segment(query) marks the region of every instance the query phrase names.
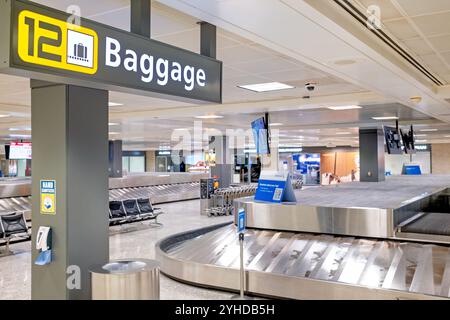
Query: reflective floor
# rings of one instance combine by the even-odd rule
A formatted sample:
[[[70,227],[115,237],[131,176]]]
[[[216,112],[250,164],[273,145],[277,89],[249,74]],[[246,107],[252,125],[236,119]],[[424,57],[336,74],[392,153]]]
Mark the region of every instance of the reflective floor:
[[[155,254],[155,243],[159,240],[173,234],[206,226],[232,220],[231,216],[221,217],[210,217],[200,216],[199,212],[200,200],[189,201],[158,205],[166,213],[157,219],[163,224],[162,228],[149,227],[147,222],[124,226],[111,228],[110,245],[110,253],[111,259],[126,258],[146,258],[153,259]],[[12,245],[11,250],[16,254],[0,258],[0,300],[9,299],[30,299],[31,273],[31,241]],[[161,299],[228,299],[234,294],[230,293],[198,288],[174,281],[162,275],[161,280]],[[2,253],[5,248],[1,247]]]

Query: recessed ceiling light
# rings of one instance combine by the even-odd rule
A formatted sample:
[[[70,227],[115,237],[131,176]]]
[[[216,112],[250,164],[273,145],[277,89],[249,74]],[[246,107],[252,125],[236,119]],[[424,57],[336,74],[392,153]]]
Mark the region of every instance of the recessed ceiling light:
[[[4,114],[0,114],[0,118],[10,117],[10,115]]]
[[[10,134],[9,136],[13,138],[31,138],[31,135],[17,134]]]
[[[177,128],[173,130],[176,131],[186,131],[184,130],[189,131],[189,128]]]
[[[416,137],[425,137],[428,135],[426,134],[415,134]]]
[[[109,107],[122,106],[124,105],[120,103],[110,102],[108,104]]]
[[[27,128],[9,128],[9,131],[31,131],[31,128],[29,127],[25,127]]]
[[[349,132],[336,132],[336,135],[350,135],[353,133]]]
[[[283,126],[283,123],[270,123],[269,126]]]
[[[430,128],[428,129],[420,129],[421,132],[435,132],[439,130],[437,129]]]
[[[223,116],[217,115],[206,115],[202,116],[197,116],[194,118],[201,119],[218,119],[223,118]]]
[[[372,119],[377,120],[396,120],[400,119],[396,116],[384,116],[382,117],[372,117]]]
[[[349,110],[356,109],[360,109],[363,107],[355,105],[350,105],[348,106],[340,106],[326,107],[329,109],[336,111]]]
[[[120,123],[108,123],[109,126],[115,126],[120,125]]]
[[[265,92],[281,90],[292,89],[295,87],[289,85],[278,82],[269,82],[271,83],[266,83],[254,84],[238,86],[240,88],[241,88],[256,92]]]
[[[109,132],[110,135],[116,135],[120,134],[120,132]]]
[[[445,138],[450,138],[450,135],[446,135]]]
[[[427,140],[416,140],[416,143],[423,143],[427,142]]]

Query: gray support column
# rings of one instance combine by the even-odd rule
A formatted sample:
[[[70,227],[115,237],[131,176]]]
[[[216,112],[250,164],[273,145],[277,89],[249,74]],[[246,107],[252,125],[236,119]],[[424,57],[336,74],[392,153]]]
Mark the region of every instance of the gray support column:
[[[206,56],[213,58],[216,58],[216,26],[213,25],[206,22],[201,22],[200,25],[201,40],[200,43],[200,54]]]
[[[214,149],[216,158],[216,162],[215,166],[211,167],[211,175],[212,177],[216,176],[219,177],[219,181],[220,187],[227,187],[231,184],[232,180],[234,158],[232,154],[232,149],[229,148],[229,137],[225,136],[216,136],[211,138],[210,149]]]
[[[385,180],[385,159],[384,136],[382,129],[360,129],[359,132],[360,158],[360,182],[377,182]]]
[[[107,170],[108,160],[108,91],[99,90],[69,85],[45,83],[32,80],[32,128],[33,155],[32,168],[33,173],[32,184],[32,299],[90,299],[90,285],[88,267],[94,264],[105,264],[109,259],[109,232],[107,212],[108,196],[108,174]],[[38,252],[35,245],[38,226],[50,226],[53,231],[53,261],[50,265],[39,266],[34,264]],[[56,180],[55,215],[40,214],[40,179]],[[66,274],[69,266],[80,268],[81,289],[68,289],[67,281],[71,274]],[[72,285],[77,283],[75,275]]]
[[[131,32],[149,38],[151,37],[151,0],[130,0],[131,8]]]
[[[120,140],[116,140],[112,141],[109,141],[108,154],[108,163],[109,161],[108,169],[109,177],[121,177],[123,176],[122,153],[122,141]]]

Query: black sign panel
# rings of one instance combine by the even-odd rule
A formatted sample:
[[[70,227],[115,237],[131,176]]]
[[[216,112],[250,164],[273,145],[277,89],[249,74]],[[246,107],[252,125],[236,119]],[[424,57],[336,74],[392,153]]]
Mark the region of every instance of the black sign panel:
[[[1,57],[4,62],[0,71],[50,81],[57,81],[107,89],[138,93],[152,92],[162,96],[176,96],[189,99],[221,103],[222,65],[220,61],[118,29],[82,18],[80,26],[70,23],[69,15],[63,12],[26,1],[13,0],[0,3],[0,27],[7,28],[0,33],[1,45],[10,44],[8,52],[0,51]]]
[[[401,140],[400,134],[396,128],[392,127],[384,126],[384,132],[385,138],[388,154],[401,154],[403,153],[402,149]]]

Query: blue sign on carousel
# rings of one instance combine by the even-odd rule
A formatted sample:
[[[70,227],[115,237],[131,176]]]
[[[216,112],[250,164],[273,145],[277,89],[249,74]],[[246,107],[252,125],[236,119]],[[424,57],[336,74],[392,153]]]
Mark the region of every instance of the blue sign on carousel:
[[[274,203],[291,202],[296,202],[295,195],[292,186],[290,175],[285,176],[280,173],[262,173],[259,181],[257,190],[255,196],[255,201],[261,201]]]

